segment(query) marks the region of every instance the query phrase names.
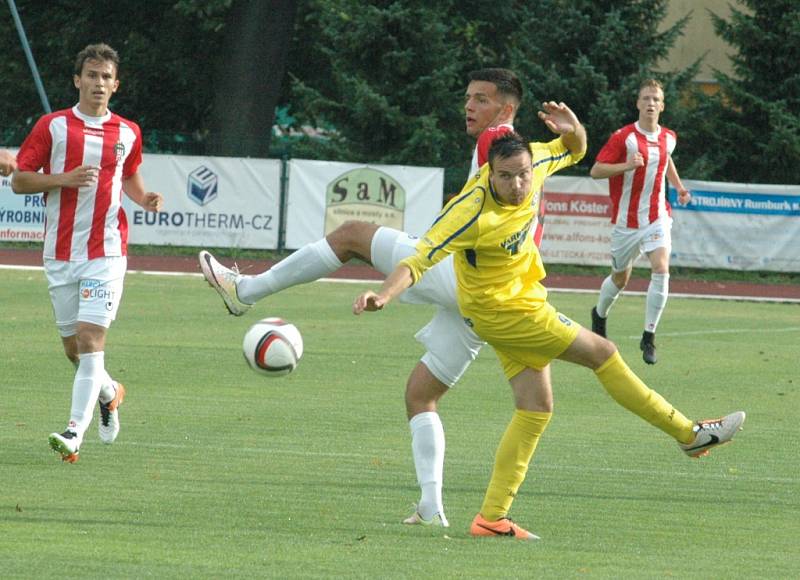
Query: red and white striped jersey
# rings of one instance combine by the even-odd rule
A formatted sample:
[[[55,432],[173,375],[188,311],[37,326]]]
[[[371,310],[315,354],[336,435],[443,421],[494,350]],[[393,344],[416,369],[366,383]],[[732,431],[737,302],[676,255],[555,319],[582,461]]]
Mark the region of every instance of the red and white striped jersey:
[[[494,140],[514,130],[513,124],[502,124],[495,127],[490,127],[484,130],[478,137],[472,158],[470,170],[470,177],[476,176],[481,166],[488,162],[488,152]],[[532,228],[534,232],[534,242],[538,248],[541,246],[541,242],[543,235],[543,224],[539,217],[545,215],[544,205],[542,202],[539,209],[539,214],[533,218]]]
[[[676,145],[677,137],[673,131],[664,127],[659,127],[657,131],[650,133],[643,130],[637,122],[617,130],[608,140],[596,157],[597,162],[611,164],[624,163],[637,152],[641,154],[645,162],[643,166],[609,178],[609,191],[612,203],[612,222],[624,227],[635,228],[644,227],[660,218],[671,214],[671,208],[666,197],[666,172],[670,156]]]
[[[138,125],[109,111],[103,117],[92,117],[82,114],[77,106],[42,116],[23,143],[17,155],[19,171],[43,171],[47,174],[66,173],[83,164],[100,167],[97,183],[79,189],[65,187],[44,192],[46,207],[44,258],[66,261],[83,261],[106,256],[125,256],[127,248],[127,220],[122,207],[122,181],[136,173],[142,158],[141,134]]]
[[[493,141],[498,138],[514,130],[513,126],[509,124],[502,124],[495,127],[490,127],[481,132],[476,143],[471,162],[469,176],[472,177],[477,174],[481,166],[485,164],[488,160],[488,151]]]

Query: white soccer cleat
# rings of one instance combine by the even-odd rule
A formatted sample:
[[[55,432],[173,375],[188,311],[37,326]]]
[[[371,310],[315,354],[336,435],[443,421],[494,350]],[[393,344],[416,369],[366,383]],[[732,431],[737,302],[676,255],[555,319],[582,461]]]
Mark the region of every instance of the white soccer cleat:
[[[70,463],[76,463],[79,458],[79,439],[76,433],[67,429],[62,433],[52,433],[48,439],[50,447],[61,455],[62,461]]]
[[[408,525],[421,525],[428,526],[449,527],[449,523],[442,512],[438,512],[429,520],[425,520],[420,514],[415,503],[414,505],[414,513],[410,516],[404,519],[402,523]]]
[[[236,286],[237,281],[242,277],[235,265],[233,269],[227,268],[221,264],[207,251],[201,251],[198,256],[200,267],[205,278],[211,287],[215,289],[222,298],[228,311],[233,315],[238,316],[243,316],[253,305],[244,303],[238,298],[238,294]]]
[[[98,427],[100,440],[106,444],[112,444],[116,439],[119,433],[120,429],[119,415],[118,408],[123,401],[126,393],[125,387],[120,383],[115,382],[115,397],[110,402],[106,403],[99,402],[100,410],[100,419]]]
[[[746,416],[745,412],[738,411],[718,419],[714,419],[698,421],[694,427],[695,440],[688,444],[679,444],[682,450],[688,455],[695,458],[706,456],[712,448],[730,442],[736,432],[740,430]]]

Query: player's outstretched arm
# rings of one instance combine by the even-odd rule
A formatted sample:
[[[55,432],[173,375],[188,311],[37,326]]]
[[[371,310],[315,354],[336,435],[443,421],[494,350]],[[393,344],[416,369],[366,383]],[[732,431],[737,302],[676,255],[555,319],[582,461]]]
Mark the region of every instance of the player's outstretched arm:
[[[373,291],[368,291],[364,292],[357,297],[353,304],[353,313],[358,315],[365,311],[370,312],[380,310],[392,300],[413,284],[413,279],[410,268],[401,263],[395,269],[386,279],[377,293]]]
[[[128,197],[147,211],[159,212],[163,206],[163,197],[160,193],[154,192],[147,192],[145,188],[143,179],[138,171],[122,181],[123,190]]]
[[[538,116],[553,133],[560,135],[564,144],[573,155],[581,155],[586,151],[587,145],[587,135],[585,129],[579,121],[576,114],[563,102],[556,103],[552,101],[542,103],[542,111],[539,111]]]

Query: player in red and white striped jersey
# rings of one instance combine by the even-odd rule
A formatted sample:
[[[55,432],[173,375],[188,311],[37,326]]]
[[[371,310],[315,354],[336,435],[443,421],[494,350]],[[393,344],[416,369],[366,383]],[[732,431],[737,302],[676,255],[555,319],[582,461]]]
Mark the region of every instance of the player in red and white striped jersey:
[[[121,204],[123,192],[147,211],[159,211],[163,202],[162,194],[146,191],[138,170],[142,154],[141,134],[138,125],[111,112],[107,105],[120,84],[117,76],[119,61],[116,51],[104,43],[88,46],[78,54],[75,67],[74,84],[79,93],[78,105],[41,117],[22,145],[17,156],[17,168],[12,179],[12,189],[19,194],[44,193],[46,208],[44,264],[56,320],[66,355],[77,367],[73,385],[71,414],[67,429],[62,433],[51,433],[50,444],[68,462],[76,461],[84,434],[92,418],[94,404],[99,400],[101,413],[100,436],[104,443],[113,443],[119,431],[118,407],[124,396],[124,387],[111,379],[104,367],[104,350],[107,331],[119,307],[126,268],[127,220]]]
[[[667,301],[669,277],[669,259],[671,248],[671,210],[666,194],[666,178],[678,191],[680,204],[687,204],[692,196],[683,185],[671,156],[678,139],[673,131],[657,124],[664,107],[663,85],[652,78],[641,83],[637,103],[639,120],[616,131],[598,153],[591,175],[595,179],[609,178],[609,191],[612,203],[612,221],[614,225],[611,245],[612,273],[602,282],[598,303],[592,310],[592,330],[606,337],[606,319],[611,308],[630,279],[633,262],[643,253],[648,257],[651,267],[651,279],[647,294],[644,330],[640,345],[645,363],[652,364],[657,362],[654,335]]]
[[[470,81],[465,96],[466,129],[468,134],[477,137],[470,167],[470,177],[477,174],[481,166],[488,162],[488,150],[495,139],[514,131],[513,122],[520,103],[518,101],[521,97],[521,83],[518,98],[513,95],[518,90],[510,86],[519,80],[511,82],[508,69],[483,69],[470,74]],[[542,202],[532,227],[534,231],[534,242],[540,247],[543,233],[544,205]]]

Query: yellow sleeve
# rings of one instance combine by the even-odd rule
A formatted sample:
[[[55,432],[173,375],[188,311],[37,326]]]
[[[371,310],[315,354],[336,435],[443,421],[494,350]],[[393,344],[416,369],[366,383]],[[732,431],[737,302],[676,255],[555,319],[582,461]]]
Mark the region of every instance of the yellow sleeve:
[[[417,253],[399,262],[409,268],[415,283],[421,278],[425,271],[452,253],[474,248],[479,232],[479,220],[486,196],[486,188],[481,184],[474,185],[469,183],[471,187],[452,199],[444,208],[426,234],[421,238],[416,247]]]
[[[547,176],[551,175],[564,168],[577,164],[585,156],[585,151],[578,154],[571,153],[560,137],[546,143],[536,142],[530,144],[533,168],[536,169],[544,169]]]

